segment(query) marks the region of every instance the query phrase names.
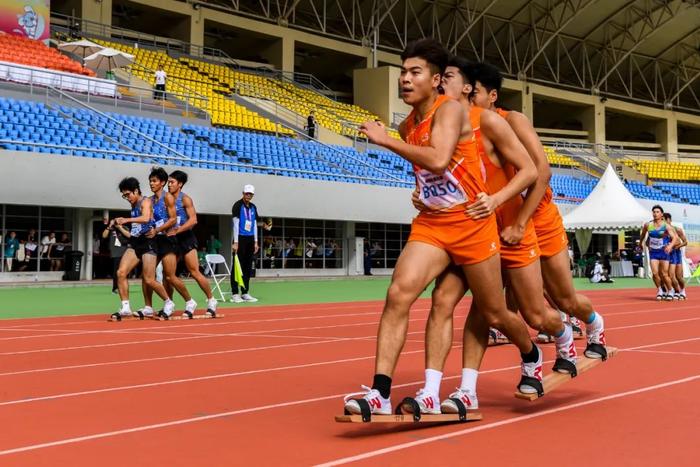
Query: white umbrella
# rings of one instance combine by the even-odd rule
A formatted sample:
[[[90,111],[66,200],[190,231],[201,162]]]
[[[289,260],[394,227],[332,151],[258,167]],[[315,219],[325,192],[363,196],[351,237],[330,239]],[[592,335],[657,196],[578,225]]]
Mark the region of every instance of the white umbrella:
[[[67,52],[72,53],[84,59],[89,56],[105,48],[102,46],[90,41],[86,39],[82,39],[82,40],[70,42],[64,42],[57,47],[62,50]]]
[[[114,69],[129,66],[134,62],[135,56],[110,48],[105,48],[85,58],[85,66],[96,71],[110,71]]]

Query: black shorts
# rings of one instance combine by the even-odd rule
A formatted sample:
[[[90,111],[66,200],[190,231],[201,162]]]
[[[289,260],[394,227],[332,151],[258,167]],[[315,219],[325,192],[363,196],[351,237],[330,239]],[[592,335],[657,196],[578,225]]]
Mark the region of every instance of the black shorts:
[[[178,255],[178,247],[176,238],[173,236],[169,236],[162,234],[164,235],[157,235],[155,238],[156,248],[157,255],[159,260],[168,255],[173,254]]]
[[[132,237],[129,239],[128,248],[133,249],[138,259],[141,259],[144,254],[149,254],[156,255],[156,248],[155,239],[148,238],[144,236],[137,237]]]
[[[177,241],[179,254],[184,257],[189,251],[198,249],[198,243],[193,231],[189,230],[182,233],[176,234]]]

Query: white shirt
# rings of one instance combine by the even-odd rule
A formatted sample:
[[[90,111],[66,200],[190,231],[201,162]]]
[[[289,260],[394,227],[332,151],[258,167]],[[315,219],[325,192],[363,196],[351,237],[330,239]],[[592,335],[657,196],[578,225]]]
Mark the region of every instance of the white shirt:
[[[165,71],[159,70],[155,72],[155,84],[160,85],[164,85],[166,81],[167,75]]]
[[[42,247],[41,253],[45,254],[49,251],[49,246],[56,243],[55,237],[51,239],[48,235],[43,237],[41,241]]]

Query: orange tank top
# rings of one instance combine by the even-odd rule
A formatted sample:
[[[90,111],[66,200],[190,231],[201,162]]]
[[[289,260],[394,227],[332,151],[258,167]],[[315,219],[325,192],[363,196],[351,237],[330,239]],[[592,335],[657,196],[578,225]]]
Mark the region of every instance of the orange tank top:
[[[506,164],[502,167],[499,167],[494,164],[486,153],[483,144],[479,141],[479,153],[484,169],[488,193],[492,195],[499,191],[508,184],[511,179],[515,176],[516,170],[511,164]],[[497,219],[500,229],[514,224],[525,200],[520,196],[515,196],[502,204],[496,211]],[[480,139],[481,132],[479,131],[477,137]],[[474,117],[472,117],[472,125],[474,125]],[[475,113],[473,111],[470,117]]]
[[[546,191],[540,201],[533,216],[533,217],[539,212],[545,209],[552,201],[553,197],[553,193],[549,185],[546,190]],[[496,108],[495,110],[502,118],[507,118],[509,111],[505,110],[501,108]]]
[[[476,145],[476,137],[473,133],[471,138],[458,142],[447,168],[442,174],[437,175],[414,164],[414,171],[420,198],[424,205],[433,211],[446,212],[461,212],[465,209],[464,205],[474,200],[477,194],[487,190],[481,168],[481,162]],[[441,95],[436,99],[435,103],[420,122],[416,122],[416,110],[412,111],[407,120],[405,129],[407,143],[420,146],[428,146],[430,142],[433,117],[438,108],[451,98]]]

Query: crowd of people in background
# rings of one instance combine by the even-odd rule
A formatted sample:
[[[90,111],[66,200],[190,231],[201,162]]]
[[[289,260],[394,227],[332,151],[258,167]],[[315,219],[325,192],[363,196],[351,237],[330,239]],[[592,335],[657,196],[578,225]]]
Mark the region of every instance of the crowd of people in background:
[[[36,228],[30,228],[25,234],[21,233],[18,235],[17,231],[9,231],[2,242],[4,260],[0,270],[4,272],[20,272],[28,270],[36,270],[36,262],[38,258],[40,271],[63,271],[65,255],[72,247],[72,242],[68,233],[64,232],[57,236],[56,231],[48,231],[41,237]]]

